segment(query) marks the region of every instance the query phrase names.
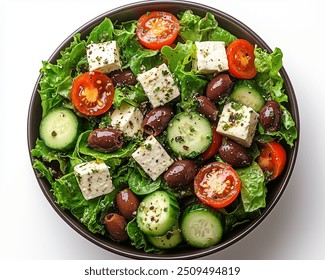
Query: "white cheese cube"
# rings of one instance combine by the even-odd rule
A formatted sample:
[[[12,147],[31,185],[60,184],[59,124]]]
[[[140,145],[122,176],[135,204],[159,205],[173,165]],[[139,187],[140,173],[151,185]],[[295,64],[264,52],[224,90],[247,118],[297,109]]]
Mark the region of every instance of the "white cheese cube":
[[[104,163],[98,163],[95,161],[88,162],[79,164],[74,167],[74,174],[76,178],[79,185],[81,191],[85,199],[88,200],[95,198],[99,196],[107,194],[113,191],[114,187],[112,184],[112,180],[109,171],[109,167]]]
[[[140,110],[137,108],[125,102],[123,102],[120,107],[120,109],[115,109],[111,116],[112,122],[111,120],[111,125],[115,128],[120,130],[124,133],[123,134],[129,137],[133,137],[139,133],[143,132],[142,124],[143,120],[143,116]]]
[[[217,132],[234,140],[240,144],[246,147],[250,146],[253,140],[259,115],[250,107],[236,103],[232,102],[225,105],[219,120],[217,128]]]
[[[192,63],[192,67],[199,73],[205,74],[208,73],[222,72],[228,70],[228,62],[226,52],[225,43],[220,41],[205,41],[203,42],[195,42],[196,48],[196,52]]]
[[[173,161],[165,150],[161,145],[156,139],[156,138],[151,135],[144,142],[132,155],[135,160],[142,168],[151,178],[152,180],[156,180],[162,173],[166,171],[169,166],[173,163]]]
[[[93,44],[88,44],[86,50],[87,54],[87,58],[89,65],[89,71],[93,71],[98,70],[105,73],[108,73],[115,70],[121,69],[121,66],[118,47],[116,41],[111,41],[107,42]]]
[[[172,76],[172,74],[165,63],[161,65],[153,68],[137,76],[137,79],[141,84],[147,96],[153,107],[157,107],[165,104],[169,102],[179,96],[180,94],[179,90]]]

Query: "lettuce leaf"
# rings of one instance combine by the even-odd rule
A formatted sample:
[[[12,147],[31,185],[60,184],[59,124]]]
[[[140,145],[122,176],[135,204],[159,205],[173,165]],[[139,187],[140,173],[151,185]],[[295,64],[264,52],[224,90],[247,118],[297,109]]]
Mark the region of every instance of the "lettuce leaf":
[[[68,164],[66,159],[69,157],[64,153],[49,149],[45,144],[43,140],[37,139],[36,144],[34,149],[32,149],[31,153],[33,157],[41,158],[43,160],[42,161],[50,163],[53,161],[57,161],[59,164],[61,172],[64,174],[66,173]]]
[[[274,132],[265,132],[263,128],[259,123],[258,130],[259,134],[256,138],[260,140],[276,138],[279,140],[284,140],[292,148],[297,137],[297,131],[296,126],[291,114],[283,103],[288,102],[288,98],[283,87],[284,81],[279,72],[282,67],[282,60],[283,56],[282,52],[279,48],[275,48],[274,52],[269,53],[265,50],[255,46],[254,55],[255,53],[255,66],[258,72],[255,78],[255,80],[260,88],[265,99],[273,99],[279,103],[283,113],[282,118],[282,124],[279,130]]]
[[[43,162],[37,159],[36,158],[33,162],[33,168],[39,171],[38,177],[45,177],[48,181],[48,182],[52,184],[54,182],[53,175],[53,171],[49,168],[46,166],[45,166]]]
[[[227,31],[222,28],[218,26],[218,23],[215,18],[214,15],[208,12],[204,17],[202,17],[193,14],[192,10],[188,10],[178,15],[180,23],[180,30],[179,35],[185,42],[189,40],[194,42],[197,41],[224,41],[228,45],[237,38]]]
[[[136,219],[133,219],[133,220],[129,222],[126,229],[131,241],[132,246],[139,250],[143,250],[146,252],[157,252],[155,253],[162,252],[162,251],[156,248],[147,241],[144,234],[142,232],[138,227],[137,224]]]
[[[143,89],[139,83],[138,82],[135,86],[129,85],[127,85],[123,87],[119,87],[115,88],[114,97],[114,106],[119,109],[122,103],[122,102],[126,102],[131,105],[135,107],[139,107],[141,103],[148,100],[148,99]]]
[[[265,131],[261,124],[258,125],[258,132],[259,132],[261,136],[257,136],[257,139],[261,142],[269,142],[271,138],[272,139],[276,138],[279,140],[285,139],[283,140],[291,147],[293,147],[298,135],[297,129],[295,125],[295,123],[289,111],[281,104],[280,105],[280,106],[282,110],[282,125],[278,131],[273,132]],[[264,141],[262,140],[267,139]]]
[[[52,186],[52,190],[55,197],[57,203],[64,209],[68,210],[82,223],[87,226],[87,227],[91,232],[105,234],[105,229],[103,223],[104,217],[112,203],[116,195],[121,189],[115,187],[114,191],[104,196],[102,196],[89,200],[85,200],[81,192],[76,179],[73,173],[70,173],[55,181]]]
[[[164,46],[161,51],[161,52],[168,61],[170,69],[173,73],[180,88],[181,98],[180,107],[184,110],[196,109],[197,105],[195,97],[202,94],[208,82],[204,77],[199,75],[191,68],[192,58],[192,53],[194,52],[195,48],[194,44],[188,40],[185,44],[179,42],[175,48],[172,48],[168,46]]]
[[[129,177],[133,170],[133,168],[130,168],[128,164],[128,163],[121,165],[114,171],[116,172],[110,172],[113,180],[113,185],[117,187],[127,187],[128,185],[128,181]]]
[[[99,25],[94,28],[88,36],[87,43],[87,44],[94,43],[100,43],[109,41],[114,39],[113,38],[114,26],[110,19],[106,18],[99,24]]]
[[[178,65],[182,65],[187,66],[187,70],[191,70],[191,56],[195,49],[194,45],[192,41],[187,41],[185,44],[178,42],[175,48],[169,47],[171,46],[166,46],[162,47],[161,52],[167,60],[168,62],[168,66],[170,71],[173,72],[175,71]]]
[[[279,48],[275,48],[274,52],[269,54],[267,51],[256,46],[254,50],[255,58],[255,66],[258,72],[255,78],[255,80],[260,88],[263,89],[264,96],[267,100],[271,98],[276,101],[280,103],[288,101],[288,98],[283,89],[283,79],[280,75],[279,72],[282,67],[282,60],[283,56],[282,52]]]
[[[237,169],[236,171],[242,183],[241,188],[241,198],[245,212],[252,212],[258,209],[266,206],[266,196],[267,190],[265,184],[265,180],[264,173],[256,162],[253,162],[251,166],[244,168]]]
[[[114,33],[114,38],[117,42],[120,48],[120,59],[122,60],[123,68],[130,68],[132,72],[136,75],[145,70],[148,70],[152,68],[161,64],[162,62],[159,50],[151,50],[143,48],[137,39],[135,35],[136,27],[136,21],[129,21],[121,24],[115,28]]]
[[[128,179],[128,184],[130,188],[135,194],[139,195],[143,195],[148,194],[160,188],[163,182],[161,178],[162,177],[160,177],[154,181],[147,177],[142,176],[135,168],[132,173],[130,175]]]
[[[233,211],[228,213],[227,212],[223,213],[225,214],[225,232],[226,234],[233,231],[235,228],[252,220],[258,217],[261,213],[259,209],[250,212],[246,212],[245,210],[242,202],[241,201]]]
[[[86,42],[80,39],[80,34],[78,34],[73,37],[73,41],[65,50],[61,52],[61,58],[58,59],[56,65],[46,61],[43,61],[43,65],[41,72],[43,75],[40,81],[40,88],[39,92],[41,99],[41,103],[43,111],[43,118],[48,113],[50,109],[59,105],[69,96],[72,84],[73,78],[77,73],[81,72],[81,68],[84,66],[86,57]]]
[[[177,78],[180,87],[181,95],[181,100],[180,107],[184,110],[195,110],[197,106],[196,97],[203,94],[205,88],[208,82],[204,79],[197,75],[196,75],[194,70],[188,71],[184,71],[184,65],[179,65],[175,70],[174,74]]]

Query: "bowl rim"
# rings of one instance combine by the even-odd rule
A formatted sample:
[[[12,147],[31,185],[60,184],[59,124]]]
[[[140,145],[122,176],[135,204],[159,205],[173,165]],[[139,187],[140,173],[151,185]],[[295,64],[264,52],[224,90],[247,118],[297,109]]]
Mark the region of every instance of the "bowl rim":
[[[284,80],[284,86],[289,97],[289,101],[291,105],[291,113],[296,125],[298,136],[291,151],[291,157],[280,184],[281,188],[276,194],[273,199],[263,210],[260,216],[247,224],[241,231],[229,239],[222,242],[218,245],[203,249],[193,249],[190,253],[187,251],[175,254],[171,253],[157,254],[146,253],[142,251],[130,249],[126,247],[122,251],[120,243],[106,244],[97,236],[88,231],[87,228],[74,218],[66,213],[54,200],[48,187],[48,183],[44,179],[40,177],[38,171],[32,168],[37,179],[39,185],[45,197],[56,212],[69,226],[89,241],[106,250],[125,257],[135,259],[190,259],[199,258],[219,252],[228,247],[234,244],[245,237],[259,225],[268,215],[275,206],[284,192],[290,179],[294,168],[298,153],[300,133],[300,121],[298,105],[294,89],[287,73],[284,67],[282,67],[280,73]],[[198,9],[213,13],[218,21],[218,16],[222,16],[223,20],[230,22],[246,32],[258,42],[260,46],[270,52],[272,51],[262,38],[246,25],[237,19],[222,11],[207,5],[185,0],[177,1],[178,0],[156,1],[145,0],[147,1],[139,1],[124,5],[107,11],[97,16],[85,23],[68,36],[54,51],[47,61],[52,62],[56,60],[60,55],[60,51],[69,45],[74,35],[91,29],[106,17],[110,17],[118,13],[131,9],[147,6],[166,5],[183,6],[187,9]],[[31,133],[31,127],[32,117],[35,105],[34,101],[38,94],[39,84],[43,74],[39,74],[35,84],[29,105],[27,121],[27,137],[29,157],[32,165],[34,158],[30,152],[35,147],[35,142]]]

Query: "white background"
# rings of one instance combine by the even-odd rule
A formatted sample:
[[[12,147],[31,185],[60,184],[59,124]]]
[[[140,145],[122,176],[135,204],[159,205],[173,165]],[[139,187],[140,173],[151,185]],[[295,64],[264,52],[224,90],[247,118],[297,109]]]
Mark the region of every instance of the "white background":
[[[81,25],[100,14],[118,6],[133,2],[125,0],[112,1],[108,0],[39,0],[29,1],[9,0],[1,3],[0,12],[0,78],[1,82],[0,97],[1,126],[0,133],[0,259],[7,260],[104,259],[123,259],[123,257],[110,253],[91,243],[73,230],[59,217],[46,200],[38,185],[31,167],[27,146],[27,114],[31,94],[41,66],[41,61],[47,59],[61,42]],[[325,77],[324,27],[325,23],[324,10],[320,0],[272,0],[268,1],[256,0],[202,0],[197,1],[221,10],[235,17],[247,25],[263,38],[271,48],[280,47],[284,54],[284,65],[294,87],[299,104],[301,123],[300,148],[295,169],[288,187],[273,211],[258,227],[245,238],[223,251],[206,257],[210,259],[310,259],[325,259],[325,230],[324,141],[325,119],[324,115],[325,101],[324,81]]]

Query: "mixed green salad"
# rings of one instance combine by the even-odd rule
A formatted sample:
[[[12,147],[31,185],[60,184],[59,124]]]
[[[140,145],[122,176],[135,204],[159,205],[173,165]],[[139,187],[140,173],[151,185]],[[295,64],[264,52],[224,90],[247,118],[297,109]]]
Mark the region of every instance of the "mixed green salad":
[[[175,15],[162,11],[149,11],[138,19],[114,23],[107,17],[84,38],[77,34],[55,63],[44,61],[39,87],[42,109],[42,118],[39,137],[32,152],[33,166],[50,184],[56,203],[73,215],[92,232],[120,242],[128,243],[140,250],[159,253],[184,246],[206,248],[227,239],[227,235],[237,227],[258,217],[266,204],[268,182],[278,179],[287,164],[285,147],[292,148],[298,135],[295,123],[286,106],[288,100],[279,71],[282,66],[282,51],[277,47],[272,54],[242,38],[238,38],[218,25],[217,19],[209,11],[203,18],[188,10]]]

